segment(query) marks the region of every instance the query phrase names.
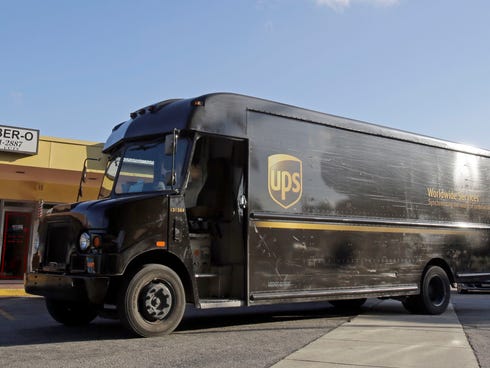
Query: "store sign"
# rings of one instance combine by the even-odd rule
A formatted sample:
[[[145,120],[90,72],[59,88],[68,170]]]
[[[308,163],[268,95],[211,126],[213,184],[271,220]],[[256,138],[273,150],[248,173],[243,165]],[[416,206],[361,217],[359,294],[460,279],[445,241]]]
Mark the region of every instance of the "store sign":
[[[38,153],[39,130],[14,127],[8,126],[4,126],[0,125],[0,151],[10,152],[15,153],[31,154],[33,155]]]

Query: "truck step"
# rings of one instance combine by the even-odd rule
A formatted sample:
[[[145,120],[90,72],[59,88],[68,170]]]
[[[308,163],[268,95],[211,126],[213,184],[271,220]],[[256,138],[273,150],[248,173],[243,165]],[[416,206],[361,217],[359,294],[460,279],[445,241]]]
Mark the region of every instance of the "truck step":
[[[230,299],[201,299],[200,304],[201,309],[223,308],[240,307],[245,306],[245,304],[243,300]]]

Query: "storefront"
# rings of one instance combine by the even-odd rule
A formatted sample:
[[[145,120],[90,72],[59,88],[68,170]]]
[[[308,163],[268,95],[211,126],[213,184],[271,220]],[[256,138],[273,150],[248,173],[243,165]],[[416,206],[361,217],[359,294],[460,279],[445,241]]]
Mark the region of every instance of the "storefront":
[[[0,280],[21,280],[29,263],[31,244],[36,241],[36,229],[40,215],[56,204],[74,202],[78,200],[88,200],[97,198],[99,186],[101,182],[106,161],[102,151],[103,144],[91,142],[40,136],[38,130],[4,126],[0,126]],[[83,192],[79,193],[82,171],[85,165],[87,170],[83,184]]]

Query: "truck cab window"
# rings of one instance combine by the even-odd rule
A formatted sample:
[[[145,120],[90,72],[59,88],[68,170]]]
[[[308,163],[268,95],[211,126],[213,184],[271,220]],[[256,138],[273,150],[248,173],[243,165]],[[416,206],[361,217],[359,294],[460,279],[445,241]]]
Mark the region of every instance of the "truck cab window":
[[[105,198],[109,197],[111,192],[120,162],[120,156],[112,156],[109,160],[99,194],[99,199]]]
[[[135,143],[127,147],[112,159],[108,165],[99,197],[103,198],[108,196],[112,189],[115,194],[121,194],[140,193],[171,190],[180,188],[184,175],[183,171],[187,154],[188,142],[188,138],[179,138],[175,160],[175,169],[176,183],[173,188],[169,180],[172,169],[172,155],[165,155],[164,139],[152,142]]]

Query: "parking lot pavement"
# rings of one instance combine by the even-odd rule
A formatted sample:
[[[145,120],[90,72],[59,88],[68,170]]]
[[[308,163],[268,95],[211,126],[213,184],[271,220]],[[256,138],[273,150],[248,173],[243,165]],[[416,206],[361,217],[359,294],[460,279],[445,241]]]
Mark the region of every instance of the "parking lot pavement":
[[[478,362],[451,304],[445,313],[439,316],[418,315],[408,314],[399,301],[385,300],[378,303],[371,309],[323,336],[301,349],[293,353],[275,365],[274,368],[293,368],[362,367],[397,367],[401,368],[410,367],[479,368]]]

